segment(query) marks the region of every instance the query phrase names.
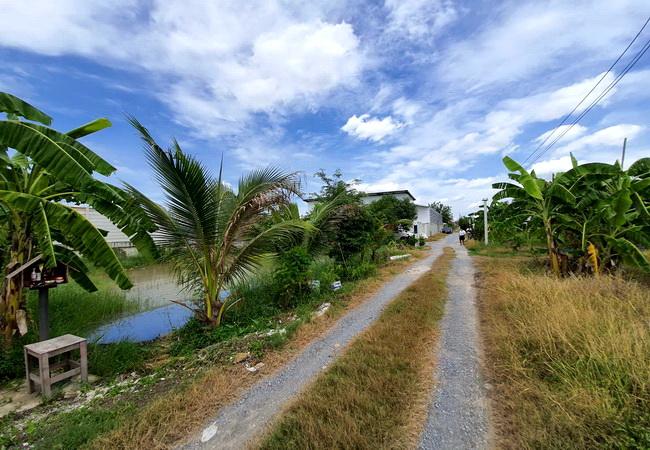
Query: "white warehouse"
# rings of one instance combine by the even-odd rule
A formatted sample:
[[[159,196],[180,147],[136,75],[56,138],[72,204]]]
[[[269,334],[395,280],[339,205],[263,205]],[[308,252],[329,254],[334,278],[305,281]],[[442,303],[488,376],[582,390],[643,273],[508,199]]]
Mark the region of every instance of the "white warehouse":
[[[441,214],[429,206],[416,203],[415,197],[407,190],[397,190],[395,191],[389,191],[365,193],[361,200],[365,204],[369,204],[385,196],[393,196],[400,200],[407,199],[415,204],[417,212],[417,217],[410,228],[409,232],[418,236],[428,237],[434,234],[441,232],[443,224]]]

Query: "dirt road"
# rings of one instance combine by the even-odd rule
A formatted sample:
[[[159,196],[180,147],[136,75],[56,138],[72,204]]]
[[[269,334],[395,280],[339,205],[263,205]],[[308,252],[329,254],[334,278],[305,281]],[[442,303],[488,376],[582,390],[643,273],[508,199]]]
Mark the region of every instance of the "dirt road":
[[[342,317],[326,334],[311,344],[293,360],[273,376],[262,380],[245,393],[239,401],[221,410],[211,422],[183,448],[190,449],[240,449],[257,436],[283,408],[288,402],[309,384],[346,346],[350,342],[378,318],[385,306],[429,268],[433,262],[442,252],[442,248],[455,241],[450,237],[431,244],[430,254],[425,258],[411,265],[402,273],[386,284],[374,295],[363,304]]]

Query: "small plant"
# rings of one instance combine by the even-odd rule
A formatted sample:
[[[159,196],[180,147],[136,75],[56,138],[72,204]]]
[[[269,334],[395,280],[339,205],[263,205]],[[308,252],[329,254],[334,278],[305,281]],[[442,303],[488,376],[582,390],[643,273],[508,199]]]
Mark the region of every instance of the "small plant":
[[[424,237],[420,236],[418,239],[418,245],[421,247],[425,245],[426,241]]]
[[[311,259],[304,247],[299,246],[291,249],[283,253],[279,259],[280,261],[278,269],[274,272],[274,283],[277,291],[279,304],[284,308],[295,306],[308,294],[310,290],[309,286],[308,271],[311,261]]]

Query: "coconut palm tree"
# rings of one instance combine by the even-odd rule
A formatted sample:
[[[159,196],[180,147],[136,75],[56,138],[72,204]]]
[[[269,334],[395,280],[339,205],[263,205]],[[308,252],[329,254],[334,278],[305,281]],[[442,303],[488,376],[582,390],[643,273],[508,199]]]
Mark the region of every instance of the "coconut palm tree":
[[[164,206],[151,201],[132,186],[128,189],[139,201],[149,217],[158,227],[157,238],[166,251],[181,284],[198,298],[191,307],[200,318],[218,327],[228,303],[219,296],[228,285],[245,277],[264,263],[282,243],[299,242],[307,226],[302,220],[285,220],[265,228],[258,225],[274,210],[289,203],[291,195],[299,193],[299,180],[295,173],[286,173],[274,168],[255,170],[241,177],[235,192],[222,181],[223,160],[216,177],[199,161],[183,152],[175,139],[169,149],[165,150],[157,144],[146,128],[133,117],[130,122],[138,131],[144,143],[146,157],[165,196]]]
[[[27,330],[23,276],[8,276],[38,255],[45,267],[55,267],[61,261],[69,267],[71,277],[86,290],[93,291],[96,287],[87,275],[88,269],[78,254],[104,270],[122,289],[130,288],[131,284],[119,260],[104,238],[104,234],[73,208],[72,204],[88,204],[108,218],[130,238],[143,253],[155,254],[155,247],[149,233],[156,228],[139,209],[126,191],[94,178],[94,172],[109,176],[116,169],[76,139],[110,126],[108,119],[99,119],[64,134],[48,127],[51,122],[49,116],[18,98],[6,93],[0,93],[0,112],[7,112],[7,120],[0,120],[0,240],[0,263],[2,267],[2,287],[0,291],[0,316],[6,345],[17,330],[23,335]]]

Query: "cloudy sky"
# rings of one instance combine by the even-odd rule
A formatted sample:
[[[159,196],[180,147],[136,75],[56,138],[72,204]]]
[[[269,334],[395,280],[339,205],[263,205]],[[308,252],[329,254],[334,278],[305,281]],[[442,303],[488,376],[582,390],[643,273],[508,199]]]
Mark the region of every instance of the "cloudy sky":
[[[304,174],[306,193],[319,188],[312,175],[317,169],[342,170],[346,178],[361,178],[363,190],[408,189],[422,202],[441,200],[453,206],[455,214],[471,212],[480,198],[491,195],[490,184],[505,176],[500,160],[506,153],[522,162],[595,84],[644,23],[650,12],[648,0],[534,1],[373,0],[288,1],[118,0],[0,0],[0,89],[22,97],[53,116],[55,129],[66,130],[100,116],[109,117],[115,126],[87,139],[87,144],[119,168],[116,179],[130,181],[155,198],[160,196],[147,168],[137,136],[125,121],[124,113],[133,114],[164,143],[176,136],[184,149],[215,168],[223,152],[227,179],[233,183],[244,170],[271,164]],[[650,51],[606,97],[533,165],[544,175],[567,167],[570,151],[581,161],[614,161],[619,155],[624,136],[629,138],[627,162],[650,153],[649,117]],[[650,37],[650,24],[621,62],[604,79],[578,113],[609,84]]]

